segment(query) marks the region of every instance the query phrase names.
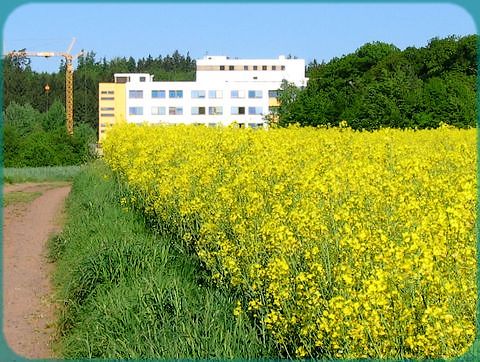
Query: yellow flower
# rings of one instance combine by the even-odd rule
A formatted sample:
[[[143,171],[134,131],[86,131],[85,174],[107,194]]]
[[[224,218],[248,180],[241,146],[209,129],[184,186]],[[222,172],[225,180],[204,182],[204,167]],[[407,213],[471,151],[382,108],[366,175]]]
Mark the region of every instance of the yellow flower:
[[[211,283],[242,294],[246,310],[277,344],[298,357],[323,358],[323,354],[345,358],[445,358],[461,355],[471,344],[475,336],[476,276],[476,129],[460,130],[448,127],[423,131],[383,129],[373,132],[354,132],[345,123],[339,128],[289,128],[255,132],[234,128],[138,126],[125,123],[111,128],[103,145],[105,161],[118,176],[127,183],[131,192],[119,202],[126,211],[130,203],[143,209],[147,217],[158,217],[158,223],[179,234],[181,242],[188,244],[211,274]],[[232,313],[238,317],[244,309],[238,302]]]

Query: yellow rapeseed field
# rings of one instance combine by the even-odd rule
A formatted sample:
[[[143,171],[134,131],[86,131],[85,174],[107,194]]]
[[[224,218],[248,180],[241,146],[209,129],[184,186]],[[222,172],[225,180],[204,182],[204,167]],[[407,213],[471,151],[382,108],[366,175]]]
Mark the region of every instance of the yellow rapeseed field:
[[[280,357],[397,358],[453,357],[463,354],[475,339],[476,275],[476,130],[441,129],[420,131],[383,129],[375,132],[356,132],[346,127],[325,129],[297,128],[261,130],[183,126],[139,126],[124,123],[110,130],[103,146],[106,161],[130,186],[134,193],[123,202],[135,206],[181,235],[183,242],[194,250],[211,274],[212,282],[241,294],[233,314],[238,318],[248,315],[277,343]]]

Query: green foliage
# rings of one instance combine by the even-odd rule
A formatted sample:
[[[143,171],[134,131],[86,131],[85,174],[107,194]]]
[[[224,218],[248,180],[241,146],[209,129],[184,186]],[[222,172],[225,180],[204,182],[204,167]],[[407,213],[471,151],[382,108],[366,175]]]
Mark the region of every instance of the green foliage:
[[[4,121],[3,128],[4,132],[3,153],[4,167],[25,167],[58,166],[77,165],[89,161],[93,156],[91,146],[95,141],[95,134],[93,129],[85,124],[77,125],[73,136],[67,134],[65,123],[65,111],[62,104],[56,100],[47,113],[41,113],[28,104],[23,106],[13,102],[8,106],[3,115]]]
[[[37,129],[41,128],[41,124],[37,121],[40,119],[40,112],[36,111],[29,103],[23,106],[16,103],[17,102],[12,102],[6,109],[3,116],[4,124],[6,126],[11,126],[20,136],[24,136],[31,131],[36,128]]]
[[[336,125],[344,119],[352,128],[371,130],[383,127],[403,128],[408,127],[427,128],[438,127],[440,122],[459,127],[472,127],[476,125],[477,112],[476,105],[476,35],[463,37],[433,38],[426,47],[418,49],[411,47],[401,51],[393,45],[379,42],[365,44],[354,53],[320,64],[315,61],[310,64],[307,70],[307,75],[310,79],[306,89],[297,89],[292,85],[283,85],[282,103],[278,110],[278,124],[282,126],[295,123],[305,126]]]
[[[142,216],[134,211],[122,207],[121,201],[128,193],[126,187],[115,180],[112,174],[102,162],[95,162],[75,178],[67,205],[67,221],[62,233],[49,241],[49,258],[57,263],[54,277],[58,299],[63,301],[58,328],[57,351],[64,358],[167,359],[254,358],[267,357],[272,355],[265,342],[260,339],[255,328],[246,317],[237,318],[233,317],[234,297],[203,283],[200,263],[190,254],[172,246],[178,242],[165,236],[152,233]]]
[[[59,101],[55,101],[49,109],[44,115],[43,113],[42,122],[42,127],[45,131],[57,129],[64,128],[65,126],[66,115],[64,106]]]

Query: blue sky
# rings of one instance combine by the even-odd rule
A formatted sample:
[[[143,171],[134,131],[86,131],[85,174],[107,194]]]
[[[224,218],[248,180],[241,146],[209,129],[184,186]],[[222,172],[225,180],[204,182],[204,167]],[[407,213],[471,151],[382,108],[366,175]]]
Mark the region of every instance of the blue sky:
[[[425,46],[431,38],[472,34],[477,32],[473,17],[460,6],[446,3],[440,4],[381,4],[299,3],[241,3],[235,4],[213,3],[103,4],[33,3],[16,8],[8,17],[3,27],[3,52],[25,48],[31,51],[65,51],[74,36],[77,40],[72,53],[76,53],[83,49],[96,52],[97,59],[121,56],[137,58],[170,54],[177,49],[183,54],[189,53],[194,58],[200,58],[207,54],[246,58],[276,58],[280,55],[292,54],[309,62],[314,59],[326,61],[354,51],[366,42],[381,41],[394,44],[402,49],[409,46]],[[58,58],[47,59],[32,58],[32,68],[37,71],[57,72],[60,62]]]

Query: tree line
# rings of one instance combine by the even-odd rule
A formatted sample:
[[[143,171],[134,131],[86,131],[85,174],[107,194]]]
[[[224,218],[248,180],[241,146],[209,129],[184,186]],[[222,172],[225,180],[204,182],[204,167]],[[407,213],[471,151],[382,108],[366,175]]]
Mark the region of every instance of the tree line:
[[[472,35],[463,37],[451,36],[443,39],[433,38],[424,48],[409,47],[402,51],[394,45],[381,42],[367,43],[353,53],[320,63],[315,60],[308,65],[306,72],[309,79],[307,86],[302,89],[284,82],[280,97],[280,106],[276,112],[278,125],[299,124],[303,126],[337,125],[344,120],[351,128],[370,130],[384,127],[407,128],[433,128],[438,126],[441,122],[458,127],[475,127],[477,118],[476,93],[477,61],[476,57],[477,43],[477,35]]]

